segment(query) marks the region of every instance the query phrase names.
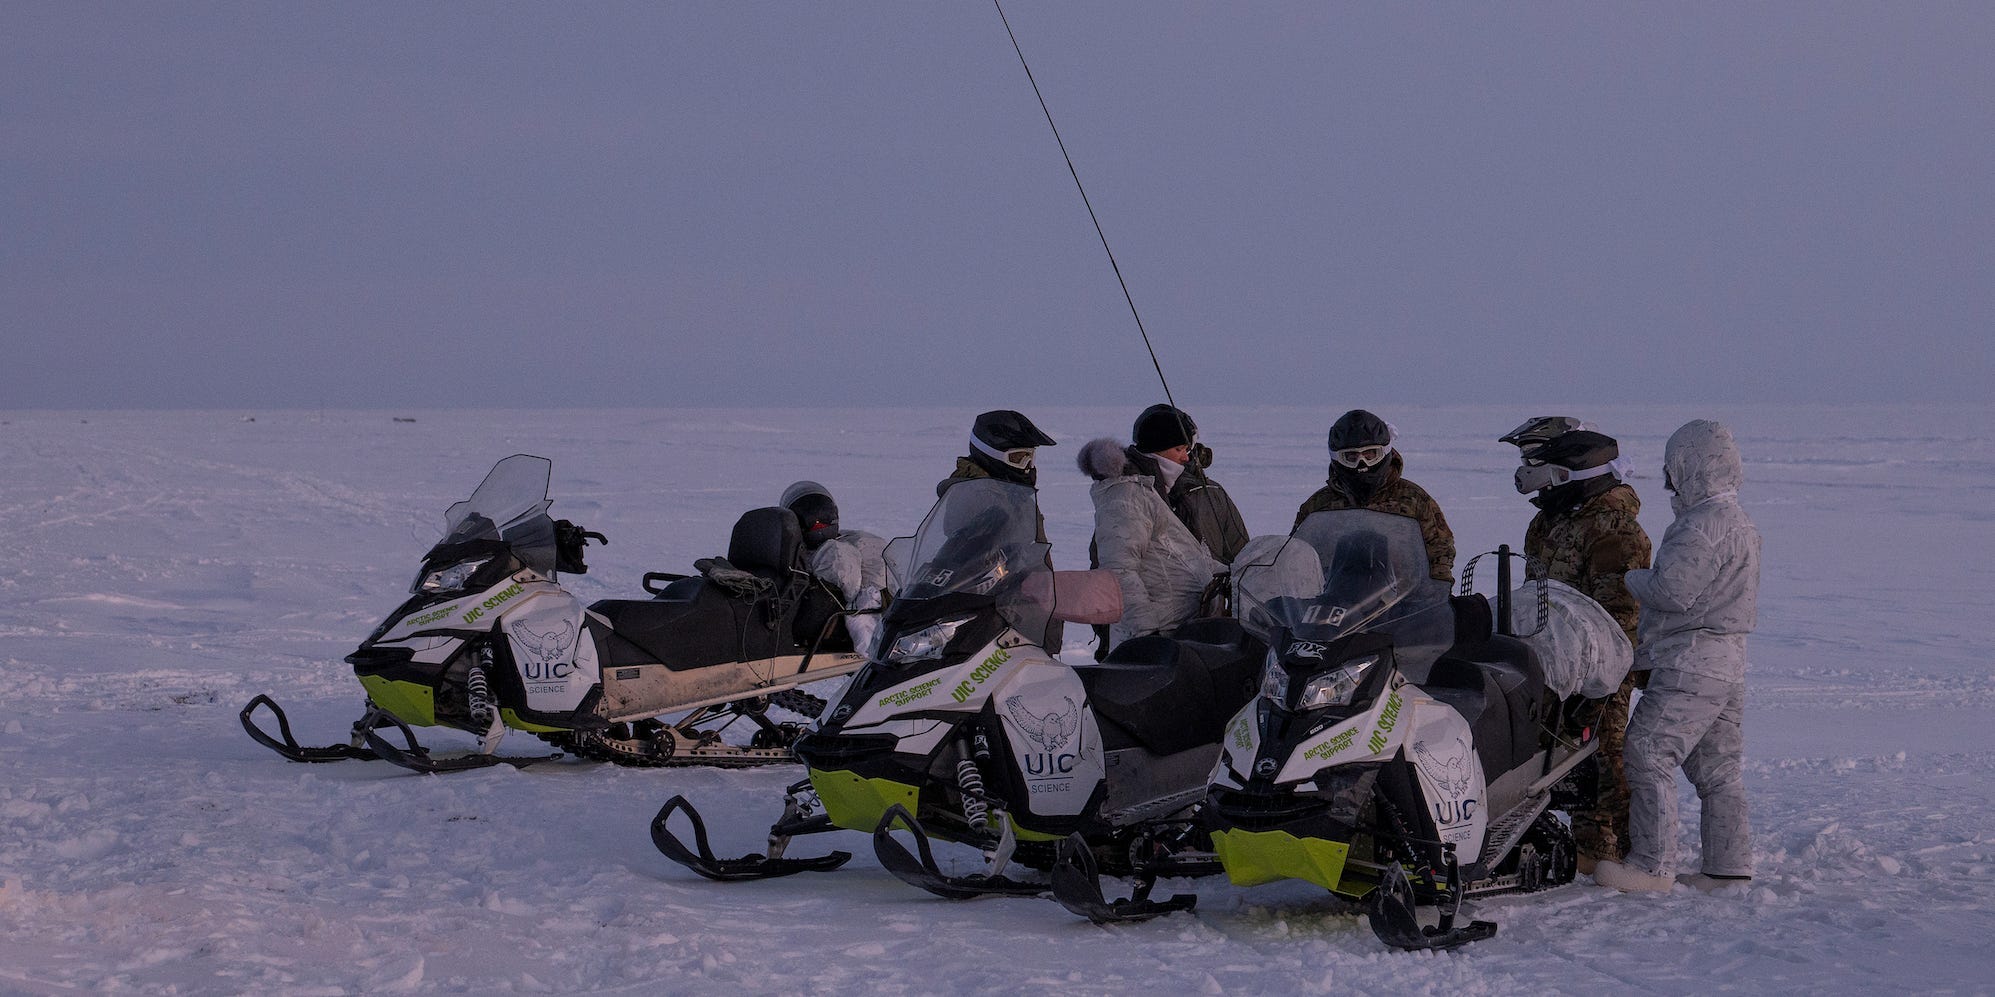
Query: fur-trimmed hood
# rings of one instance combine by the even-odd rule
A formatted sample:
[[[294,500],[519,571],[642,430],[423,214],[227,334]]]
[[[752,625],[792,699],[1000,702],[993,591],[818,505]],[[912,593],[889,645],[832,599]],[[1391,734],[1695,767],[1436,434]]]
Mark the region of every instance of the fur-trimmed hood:
[[[1076,459],[1078,468],[1090,478],[1097,481],[1130,476],[1139,473],[1127,455],[1126,445],[1112,438],[1103,437],[1091,440],[1080,449]]]

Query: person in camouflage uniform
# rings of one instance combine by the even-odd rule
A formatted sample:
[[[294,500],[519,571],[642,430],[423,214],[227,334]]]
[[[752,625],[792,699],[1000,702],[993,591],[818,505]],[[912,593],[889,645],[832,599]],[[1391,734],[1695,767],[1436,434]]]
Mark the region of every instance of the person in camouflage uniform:
[[[1539,509],[1526,530],[1527,577],[1552,579],[1568,585],[1598,602],[1618,623],[1633,647],[1641,608],[1625,582],[1627,571],[1649,567],[1653,545],[1638,521],[1640,501],[1632,487],[1619,480],[1612,463],[1618,456],[1618,442],[1569,417],[1541,417],[1527,422],[1500,440],[1518,446],[1523,463],[1515,473],[1515,485]],[[1632,695],[1643,673],[1631,672],[1613,696],[1582,704],[1573,721],[1580,727],[1594,726],[1600,743],[1598,790],[1590,808],[1574,811],[1572,820],[1581,872],[1591,874],[1600,860],[1618,860],[1629,850],[1629,797],[1622,758]]]
[[[1036,488],[1035,452],[1038,447],[1056,445],[1054,441],[1022,414],[1011,410],[996,410],[979,414],[974,420],[967,455],[958,457],[952,474],[938,483],[935,490],[938,498],[955,485],[968,480],[991,478]],[[1042,517],[1040,541],[1044,541]]]
[[[1295,519],[1296,526],[1314,512],[1344,509],[1366,509],[1413,518],[1419,523],[1429,559],[1430,577],[1452,583],[1456,550],[1454,536],[1437,502],[1423,488],[1403,477],[1403,459],[1393,446],[1393,434],[1386,421],[1362,409],[1344,413],[1329,430],[1328,444],[1333,458],[1326,483],[1301,504]]]
[[[956,459],[953,473],[939,482],[935,489],[938,499],[953,487],[966,481],[987,478],[1037,488],[1036,448],[1057,443],[1021,413],[1013,410],[994,410],[979,414],[973,422],[967,454]],[[1062,648],[1064,627],[1060,620],[1049,621],[1042,645],[1049,653],[1058,654]],[[1037,541],[1047,543],[1044,514],[1035,509]],[[1052,568],[1050,547],[1047,553],[1047,568]]]

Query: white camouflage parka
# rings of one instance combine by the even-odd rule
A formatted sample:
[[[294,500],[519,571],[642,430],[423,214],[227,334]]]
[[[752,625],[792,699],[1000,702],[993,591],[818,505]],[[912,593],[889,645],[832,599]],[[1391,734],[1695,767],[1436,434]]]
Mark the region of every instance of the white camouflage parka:
[[[1744,639],[1755,627],[1762,538],[1737,499],[1744,478],[1741,457],[1729,429],[1706,419],[1682,425],[1667,441],[1664,464],[1675,518],[1664,535],[1649,569],[1629,570],[1624,579],[1641,606],[1636,667],[1736,682],[1743,682],[1745,666]]]
[[[811,556],[810,569],[815,576],[833,586],[852,610],[878,610],[883,604],[882,596],[889,583],[884,557],[887,540],[871,533],[857,530],[846,530],[822,544]],[[878,614],[861,613],[846,617],[846,626],[856,648],[863,653],[869,649],[878,625]]]
[[[1100,566],[1115,573],[1121,588],[1125,609],[1122,619],[1110,627],[1111,647],[1135,636],[1164,631],[1196,615],[1202,595],[1214,576],[1225,568],[1172,511],[1159,491],[1155,477],[1135,473],[1122,443],[1102,437],[1086,443],[1076,459],[1080,469],[1094,481],[1090,492],[1095,510],[1095,538]]]

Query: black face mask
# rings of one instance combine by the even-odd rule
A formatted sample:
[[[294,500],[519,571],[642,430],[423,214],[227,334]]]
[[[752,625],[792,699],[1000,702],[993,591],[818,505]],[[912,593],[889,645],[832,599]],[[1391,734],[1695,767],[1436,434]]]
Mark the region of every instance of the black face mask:
[[[1572,481],[1554,487],[1541,490],[1529,499],[1532,504],[1547,512],[1556,514],[1567,511],[1620,484],[1618,477],[1611,475]]]
[[[1330,478],[1356,502],[1360,504],[1367,503],[1388,480],[1390,473],[1390,459],[1363,469],[1350,468],[1334,461],[1329,466]]]

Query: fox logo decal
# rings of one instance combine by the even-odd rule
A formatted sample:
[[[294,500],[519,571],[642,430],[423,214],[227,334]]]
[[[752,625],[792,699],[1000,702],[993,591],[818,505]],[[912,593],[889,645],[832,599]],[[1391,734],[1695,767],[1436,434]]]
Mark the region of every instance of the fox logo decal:
[[[1005,701],[1006,709],[1020,729],[1047,751],[1058,751],[1080,728],[1080,709],[1071,697],[1063,697],[1067,705],[1066,712],[1053,712],[1042,717],[1034,714],[1024,704],[1021,696],[1013,695]]]

